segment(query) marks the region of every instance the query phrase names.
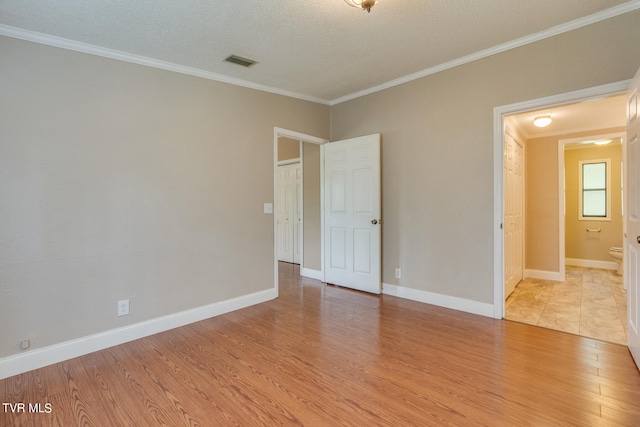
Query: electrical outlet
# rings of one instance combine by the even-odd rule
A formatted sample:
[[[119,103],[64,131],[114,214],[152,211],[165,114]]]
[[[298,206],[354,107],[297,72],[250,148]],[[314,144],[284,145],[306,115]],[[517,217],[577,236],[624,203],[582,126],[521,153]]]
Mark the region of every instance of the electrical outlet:
[[[24,350],[29,349],[30,347],[30,340],[28,339],[23,339],[21,342],[21,349]]]
[[[395,278],[400,279],[401,279],[401,270],[400,268],[396,268],[395,271]]]
[[[117,315],[120,316],[128,315],[129,313],[129,300],[128,299],[124,300],[118,301],[117,306]]]

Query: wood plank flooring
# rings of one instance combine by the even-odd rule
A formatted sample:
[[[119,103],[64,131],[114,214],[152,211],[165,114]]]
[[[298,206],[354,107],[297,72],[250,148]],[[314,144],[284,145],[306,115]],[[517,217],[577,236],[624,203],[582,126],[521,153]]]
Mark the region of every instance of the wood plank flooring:
[[[626,347],[523,324],[481,317],[388,296],[376,296],[331,286],[298,276],[298,266],[280,264],[280,298],[271,301],[0,381],[0,397],[3,403],[41,403],[43,413],[13,413],[5,406],[0,413],[1,426],[269,426],[273,425],[354,426],[640,426],[640,375]],[[51,413],[44,412],[44,403],[50,403]]]

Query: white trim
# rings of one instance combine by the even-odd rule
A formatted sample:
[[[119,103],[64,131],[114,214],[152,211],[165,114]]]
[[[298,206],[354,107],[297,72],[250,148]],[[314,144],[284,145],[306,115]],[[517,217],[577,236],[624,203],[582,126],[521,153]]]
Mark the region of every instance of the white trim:
[[[274,139],[273,162],[273,210],[272,208],[273,216],[272,220],[273,224],[273,239],[274,245],[273,249],[274,277],[274,290],[277,298],[279,295],[279,274],[278,239],[277,206],[278,192],[277,194],[278,186],[278,160],[279,130],[278,128],[274,128]]]
[[[634,0],[600,12],[553,27],[538,33],[527,36],[496,46],[459,58],[435,66],[406,76],[401,77],[373,87],[331,100],[330,105],[334,105],[364,96],[415,80],[484,58],[529,44],[564,33],[632,11],[640,8],[640,0]]]
[[[524,278],[527,279],[529,278],[545,280],[556,281],[560,282],[564,281],[564,273],[559,272],[540,270],[526,269],[525,271]]]
[[[298,238],[299,252],[299,256],[298,261],[301,269],[304,263],[304,164],[303,157],[304,159],[303,145],[304,145],[302,141],[298,141],[299,150],[300,156],[300,187],[298,197],[298,207],[300,215],[299,223],[299,234]],[[293,257],[295,263],[295,248]]]
[[[583,267],[603,269],[612,270],[618,270],[618,264],[614,261],[606,261],[596,260],[580,259],[566,258],[565,262],[566,265]]]
[[[136,64],[206,79],[280,95],[326,105],[331,104],[327,100],[270,86],[252,82],[196,68],[173,63],[152,58],[98,46],[51,35],[0,24],[0,35],[51,46],[78,52]]]
[[[322,281],[323,280],[323,276],[322,271],[318,270],[301,267],[300,270],[300,275],[304,277],[310,278]]]
[[[293,164],[302,163],[301,157],[297,158],[296,158],[279,161],[277,163],[278,166],[285,166]]]
[[[274,299],[276,296],[273,289],[266,290],[195,308],[95,334],[0,359],[0,379],[5,378],[97,351],[196,322]]]
[[[278,127],[274,127],[274,132],[277,142],[277,137],[283,137],[296,140],[300,140],[321,145],[329,142],[328,140],[298,132]]]
[[[505,281],[504,276],[504,164],[504,138],[505,128],[504,117],[505,113],[499,107],[494,109],[493,125],[494,131],[494,151],[493,155],[494,173],[494,267],[494,310],[493,317],[501,320],[504,316],[504,296],[505,292],[504,287]]]
[[[563,144],[577,144],[582,142],[595,140],[602,139],[615,139],[620,138],[621,140],[626,137],[626,132],[616,132],[612,133],[591,135],[582,137],[562,139]],[[565,147],[566,150],[573,149],[582,149],[590,146],[592,147],[595,145],[583,145],[581,146],[577,146]],[[563,132],[563,134],[572,133],[574,132]],[[621,141],[620,145],[623,145],[623,141]],[[593,131],[592,127],[589,131]],[[609,145],[617,145],[613,143]]]
[[[326,282],[325,273],[325,229],[324,231],[325,221],[324,207],[325,199],[325,188],[324,184],[325,180],[324,172],[325,166],[325,144],[320,145],[320,218],[321,228],[320,241],[321,245],[320,252],[320,263],[321,277],[319,278],[322,282]]]
[[[383,282],[382,291],[383,294],[398,297],[460,311],[489,317],[493,317],[494,309],[493,305],[453,296],[435,293],[427,291],[410,288],[384,283]]]
[[[500,319],[504,318],[504,264],[503,231],[501,227],[504,220],[504,180],[503,176],[504,116],[544,108],[601,98],[607,96],[625,93],[631,84],[631,79],[599,86],[517,103],[494,108],[494,189],[494,313],[495,318]],[[560,237],[559,251],[560,256],[559,263],[563,269],[564,251],[560,250],[564,245],[564,239]]]
[[[564,281],[566,277],[566,273],[565,264],[563,258],[566,253],[566,189],[565,154],[565,144],[562,140],[558,140],[558,152],[557,156],[558,160],[558,226],[558,254],[559,258],[558,262],[559,266],[559,275],[558,279],[548,279],[553,280]]]
[[[541,32],[518,39],[431,67],[421,71],[401,77],[373,87],[331,100],[324,99],[243,80],[212,72],[111,49],[105,48],[60,37],[0,24],[0,35],[94,55],[137,64],[226,83],[322,104],[327,105],[335,105],[437,73],[449,69],[545,39],[636,10],[640,8],[640,0],[633,0],[617,6],[550,28]]]

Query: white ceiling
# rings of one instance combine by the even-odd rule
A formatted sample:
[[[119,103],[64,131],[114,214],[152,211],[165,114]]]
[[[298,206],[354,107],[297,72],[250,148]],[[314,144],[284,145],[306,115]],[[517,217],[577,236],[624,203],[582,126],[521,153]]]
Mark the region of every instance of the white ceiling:
[[[145,62],[147,58],[178,66],[179,70],[326,103],[335,103],[403,80],[426,74],[533,40],[628,11],[640,8],[639,0],[381,0],[369,13],[350,7],[342,0],[130,0],[0,0],[0,33],[91,52],[85,44],[107,49],[92,52],[104,55],[126,53]],[[223,61],[230,53],[259,61],[252,68],[243,68]],[[81,43],[43,37],[33,31]]]
[[[526,138],[535,138],[604,129],[626,126],[626,94],[578,103],[542,109],[510,116],[509,119]],[[550,115],[553,123],[541,129],[533,125],[534,118],[541,115]]]

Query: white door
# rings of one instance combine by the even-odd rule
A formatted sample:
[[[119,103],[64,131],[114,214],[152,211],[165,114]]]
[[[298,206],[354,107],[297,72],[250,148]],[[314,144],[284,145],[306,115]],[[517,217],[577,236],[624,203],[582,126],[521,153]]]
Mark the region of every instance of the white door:
[[[505,133],[504,162],[505,196],[504,217],[504,246],[505,290],[504,295],[505,299],[512,293],[516,286],[523,278],[523,266],[524,262],[523,251],[523,217],[524,205],[523,201],[524,183],[523,173],[524,149],[520,143],[509,135]]]
[[[375,134],[326,144],[324,148],[325,212],[325,282],[379,294],[381,290],[381,234],[380,161],[380,134]]]
[[[628,326],[627,331],[629,348],[637,366],[640,366],[640,238],[640,150],[638,138],[640,130],[638,95],[640,83],[640,69],[634,79],[630,89],[628,98],[627,149],[627,212],[626,219],[627,233],[626,242],[625,279],[627,284],[628,312]]]
[[[287,262],[299,263],[300,251],[300,233],[301,216],[299,192],[301,188],[301,168],[299,163],[294,164],[278,166],[278,176],[277,195],[278,199],[277,208],[278,246],[278,260]]]

